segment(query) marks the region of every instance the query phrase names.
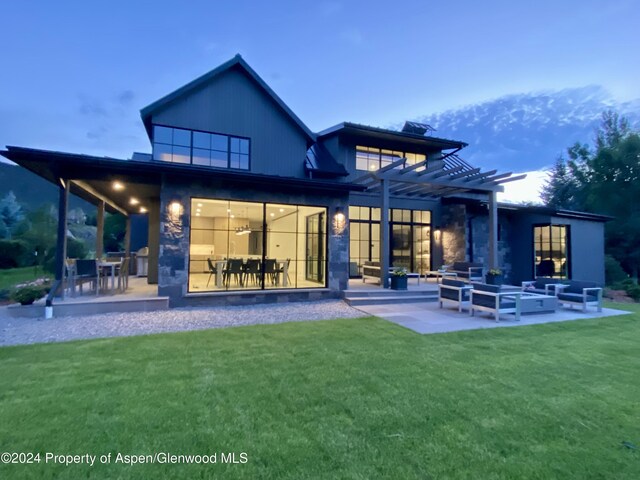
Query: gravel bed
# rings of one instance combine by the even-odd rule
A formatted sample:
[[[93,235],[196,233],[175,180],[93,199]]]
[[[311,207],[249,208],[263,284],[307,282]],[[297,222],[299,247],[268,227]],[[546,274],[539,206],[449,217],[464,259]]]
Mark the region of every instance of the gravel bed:
[[[181,308],[152,312],[113,313],[75,317],[55,317],[49,320],[39,319],[9,317],[5,307],[0,307],[0,346],[53,342],[61,342],[80,339],[141,335],[145,334],[208,329],[261,324],[275,324],[288,322],[326,320],[330,319],[363,317],[368,315],[339,300],[315,301],[314,302],[206,308]]]

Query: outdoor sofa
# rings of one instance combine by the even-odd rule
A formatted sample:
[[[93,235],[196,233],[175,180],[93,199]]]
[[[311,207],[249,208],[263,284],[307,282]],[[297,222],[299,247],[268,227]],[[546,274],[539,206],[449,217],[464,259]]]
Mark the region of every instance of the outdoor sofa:
[[[443,302],[450,302],[458,306],[458,311],[461,312],[464,304],[468,304],[470,301],[470,291],[472,287],[463,281],[445,278],[444,277],[439,285],[439,295],[438,299],[440,308],[443,308]]]
[[[521,312],[520,305],[520,297],[522,293],[520,290],[516,290],[512,288],[505,288],[501,286],[491,285],[480,283],[473,283],[470,293],[470,315],[473,317],[476,311],[483,311],[493,314],[495,321],[498,322],[501,314],[514,314],[517,321],[519,321]]]
[[[555,288],[560,284],[564,283],[562,279],[552,278],[537,278],[536,280],[528,281],[523,281],[521,284],[523,292],[534,293],[544,295],[555,295]]]
[[[586,312],[588,307],[592,306],[596,307],[598,312],[602,312],[602,299],[603,289],[593,282],[577,281],[565,281],[563,285],[558,285],[556,291],[559,304],[569,305],[571,308],[575,305],[581,306],[583,311]]]
[[[477,281],[484,281],[483,274],[483,264],[479,263],[467,262],[455,262],[451,265],[445,266],[444,268],[447,272],[456,274],[458,278],[466,280],[470,282]]]

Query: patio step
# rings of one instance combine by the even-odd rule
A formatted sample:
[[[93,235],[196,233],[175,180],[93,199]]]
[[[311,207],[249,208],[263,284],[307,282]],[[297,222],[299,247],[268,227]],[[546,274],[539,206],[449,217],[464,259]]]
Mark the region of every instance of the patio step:
[[[374,305],[382,305],[408,303],[427,302],[433,302],[437,301],[438,295],[438,291],[400,291],[379,289],[374,291],[345,291],[345,301],[351,306]]]

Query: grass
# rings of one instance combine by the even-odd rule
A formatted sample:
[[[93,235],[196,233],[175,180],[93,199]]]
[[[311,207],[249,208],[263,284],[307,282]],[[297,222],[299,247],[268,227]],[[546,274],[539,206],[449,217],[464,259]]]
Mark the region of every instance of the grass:
[[[32,281],[45,276],[52,277],[52,275],[43,272],[41,267],[38,268],[36,273],[35,267],[21,267],[23,268],[4,269],[0,269],[0,290],[5,290],[10,289],[16,285],[25,282]]]
[[[639,372],[640,368],[640,308],[624,306],[635,310],[633,315],[594,320],[423,336],[376,318],[299,323],[41,345],[0,348],[0,451],[114,454],[247,452],[247,464],[185,465],[98,465],[94,466],[0,465],[0,478],[246,478],[322,479],[351,478],[579,479],[598,478],[637,479],[640,475],[640,451],[623,447],[623,440],[640,446]]]

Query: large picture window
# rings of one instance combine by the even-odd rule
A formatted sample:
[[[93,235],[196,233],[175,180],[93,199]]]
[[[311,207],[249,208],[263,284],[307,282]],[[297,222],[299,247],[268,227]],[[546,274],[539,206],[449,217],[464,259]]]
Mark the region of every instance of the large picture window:
[[[400,209],[389,209],[390,235],[390,265],[394,267],[404,267],[413,272],[423,273],[431,269],[431,211]],[[358,266],[363,265],[365,261],[380,261],[380,208],[349,206],[350,230],[350,277],[358,276]]]
[[[326,249],[327,209],[323,207],[205,199],[192,199],[189,277],[189,292],[196,292],[263,289],[326,287]]]
[[[363,146],[356,146],[356,169],[360,170],[375,171],[401,159],[406,159],[400,168],[416,164],[425,160],[427,155],[422,154],[389,150]],[[425,170],[424,166],[415,169],[417,171]]]
[[[534,267],[535,277],[564,278],[570,278],[569,251],[569,227],[565,225],[536,225],[533,229],[534,261]]]
[[[153,130],[153,158],[157,160],[176,163],[182,163],[219,168],[224,168],[248,170],[250,165],[250,139],[220,134],[154,125]]]

